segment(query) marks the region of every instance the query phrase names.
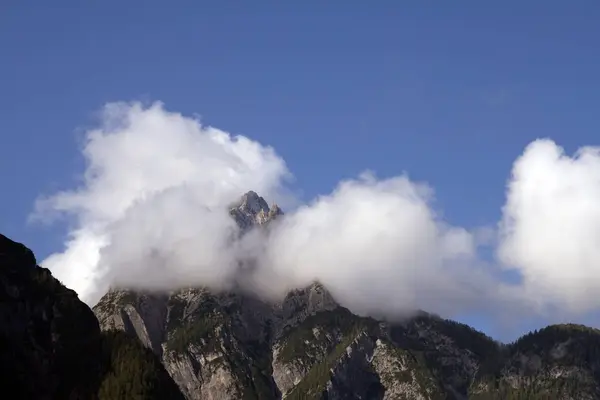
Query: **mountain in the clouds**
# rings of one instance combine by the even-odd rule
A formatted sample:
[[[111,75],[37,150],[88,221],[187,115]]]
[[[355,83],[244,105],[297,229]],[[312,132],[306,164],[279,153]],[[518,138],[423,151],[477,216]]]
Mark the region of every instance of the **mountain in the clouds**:
[[[162,294],[113,289],[93,308],[103,330],[123,330],[137,338],[158,356],[187,399],[549,399],[600,399],[600,332],[583,326],[569,325],[552,326],[525,336],[509,346],[502,345],[468,326],[424,313],[420,313],[400,323],[390,323],[357,316],[338,304],[325,287],[318,283],[292,291],[278,303],[267,303],[247,294],[232,292],[212,292],[205,288],[186,288]],[[254,192],[249,192],[230,208],[230,213],[244,232],[255,227],[264,226],[283,214],[277,206],[270,208],[265,200]]]
[[[34,255],[25,247],[0,236],[0,377],[4,394],[9,398],[30,399],[340,399],[555,399],[587,400],[600,399],[600,331],[577,325],[556,325],[528,334],[511,345],[502,345],[468,326],[422,312],[401,322],[391,323],[357,316],[338,304],[325,287],[317,282],[289,293],[280,302],[268,303],[245,293],[211,291],[202,287],[184,288],[166,293],[156,293],[127,290],[110,290],[92,310],[52,277],[49,271],[36,266]],[[271,207],[254,192],[249,192],[229,211],[244,231],[267,225],[282,214],[278,207]]]
[[[282,210],[274,203],[271,208],[262,196],[261,198],[255,191],[249,191],[241,197],[239,201],[231,205],[229,211],[230,215],[234,218],[237,224],[242,231],[249,229],[257,225],[263,225],[283,214]]]

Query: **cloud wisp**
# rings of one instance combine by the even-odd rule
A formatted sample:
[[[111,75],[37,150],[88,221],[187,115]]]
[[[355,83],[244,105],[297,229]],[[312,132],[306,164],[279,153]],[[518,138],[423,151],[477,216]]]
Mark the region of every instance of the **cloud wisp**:
[[[360,314],[394,317],[420,308],[448,316],[472,311],[544,313],[551,309],[574,314],[596,310],[599,305],[590,294],[600,288],[600,164],[600,150],[586,147],[571,159],[551,140],[534,141],[514,164],[507,191],[507,200],[498,230],[497,264],[484,263],[478,255],[478,245],[494,236],[495,232],[472,231],[449,225],[433,211],[434,191],[427,184],[412,182],[406,174],[384,180],[367,171],[355,179],[343,181],[332,191],[292,210],[266,233],[246,235],[242,240],[235,240],[237,228],[228,213],[228,205],[252,189],[269,200],[292,205],[295,201],[286,184],[291,176],[283,159],[271,148],[243,136],[233,136],[215,128],[203,126],[199,120],[168,111],[161,104],[115,103],[105,106],[99,128],[87,132],[83,153],[87,164],[80,187],[39,199],[36,215],[70,214],[76,222],[66,241],[64,251],[51,255],[42,263],[89,304],[94,304],[111,284],[146,289],[168,289],[184,286],[204,285],[225,289],[235,281],[240,259],[253,258],[257,265],[244,284],[262,296],[276,297],[293,287],[301,287],[316,279],[326,285],[340,302]],[[516,270],[523,278],[521,283],[509,284],[496,277],[500,267]]]

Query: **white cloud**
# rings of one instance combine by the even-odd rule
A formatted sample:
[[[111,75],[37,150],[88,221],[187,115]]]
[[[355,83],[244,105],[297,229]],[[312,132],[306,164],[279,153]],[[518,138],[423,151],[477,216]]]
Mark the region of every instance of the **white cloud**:
[[[59,193],[40,202],[40,210],[72,213],[78,222],[62,253],[52,255],[43,263],[87,302],[94,303],[110,284],[153,289],[192,285],[228,286],[238,271],[238,260],[251,256],[258,260],[258,268],[252,276],[245,276],[245,284],[264,294],[274,294],[318,280],[327,285],[342,302],[358,312],[396,314],[420,307],[438,311],[453,311],[478,304],[484,279],[475,279],[479,288],[474,290],[473,277],[484,273],[476,271],[474,237],[464,229],[447,226],[430,210],[433,192],[428,186],[411,182],[406,176],[380,180],[367,173],[355,180],[342,182],[334,192],[292,212],[271,230],[268,238],[261,234],[248,235],[242,242],[232,242],[237,227],[227,213],[227,206],[245,192],[252,189],[269,199],[285,200],[287,193],[282,183],[290,175],[283,160],[271,149],[244,137],[233,138],[225,132],[200,125],[199,121],[166,111],[159,103],[146,108],[139,104],[118,103],[105,106],[101,128],[89,132],[83,152],[88,163],[82,187]]]
[[[523,276],[523,292],[540,310],[557,309],[562,312],[579,314],[597,309],[600,305],[597,294],[600,290],[600,147],[583,147],[572,157],[565,155],[563,150],[550,140],[537,140],[529,145],[522,156],[514,164],[500,227],[500,245],[498,251],[499,259],[509,267],[518,270]]]
[[[223,217],[210,214],[205,209],[222,207],[238,198],[240,194],[251,189],[259,191],[270,198],[285,202],[287,194],[280,184],[290,176],[283,160],[271,149],[242,136],[233,137],[227,133],[214,128],[201,126],[199,121],[166,111],[159,102],[147,108],[140,104],[113,103],[104,107],[101,127],[89,132],[83,151],[87,164],[82,186],[70,191],[61,192],[38,202],[38,213],[61,212],[74,215],[77,221],[76,228],[70,235],[64,252],[52,255],[43,263],[87,302],[94,303],[107,284],[103,280],[109,277],[140,285],[155,285],[161,280],[156,275],[148,274],[152,264],[142,265],[152,247],[179,246],[191,235],[203,232],[202,240],[184,251],[196,249],[205,257],[215,257],[209,252],[229,228],[226,223],[219,227],[220,231],[210,232]]]
[[[420,308],[447,314],[482,307],[482,297],[493,297],[494,293],[489,291],[486,271],[480,270],[476,257],[474,237],[464,229],[448,226],[437,218],[430,208],[432,192],[428,186],[411,182],[406,175],[379,181],[372,174],[365,174],[357,180],[342,181],[331,195],[320,197],[311,204],[300,208],[274,227],[263,261],[264,289],[273,288],[271,276],[288,276],[293,286],[302,286],[317,279],[331,290],[336,298],[354,311],[364,314],[380,314],[390,316],[406,313]]]
[[[62,281],[63,284],[77,292],[82,299],[86,300],[88,295],[97,292],[96,286],[99,284],[100,272],[98,267],[100,259],[100,250],[106,243],[106,236],[100,232],[94,232],[90,229],[81,227],[70,233],[68,238],[65,244],[66,248],[63,253],[55,253],[46,258],[41,264],[45,267],[50,269],[55,277]]]
[[[139,103],[106,105],[100,127],[88,133],[83,152],[88,164],[81,187],[56,194],[39,202],[38,214],[57,212],[73,215],[77,223],[67,239],[64,252],[52,255],[42,263],[91,305],[96,302],[110,284],[152,289],[166,289],[181,286],[206,285],[222,289],[237,279],[262,295],[278,295],[317,279],[327,286],[338,300],[357,313],[393,316],[419,308],[449,316],[474,311],[492,312],[500,318],[529,312],[534,306],[540,313],[551,307],[567,313],[587,312],[599,306],[592,295],[600,288],[597,274],[600,263],[600,157],[598,149],[584,148],[575,159],[567,158],[552,141],[534,141],[515,163],[499,232],[480,227],[472,232],[446,223],[433,211],[433,190],[428,185],[413,182],[405,175],[381,180],[369,173],[340,183],[334,191],[290,212],[266,233],[257,232],[235,242],[236,227],[226,207],[249,189],[271,201],[295,203],[284,183],[291,176],[283,160],[270,148],[242,136],[234,137],[218,129],[201,126],[200,121],[165,110],[159,102],[146,108]],[[490,245],[498,241],[498,259],[523,275],[523,284],[509,284],[498,278],[497,267],[478,258],[478,245]],[[252,274],[240,277],[238,261],[242,258],[253,258],[257,263]]]

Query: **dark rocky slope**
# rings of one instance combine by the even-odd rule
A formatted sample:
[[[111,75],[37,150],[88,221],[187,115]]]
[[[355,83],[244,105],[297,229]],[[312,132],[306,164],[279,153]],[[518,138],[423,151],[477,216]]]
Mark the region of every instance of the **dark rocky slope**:
[[[80,301],[75,292],[66,288],[54,278],[48,270],[37,266],[33,253],[25,246],[0,235],[0,385],[7,398],[22,399],[151,399],[182,398],[178,389],[156,356],[137,341],[121,332],[101,332],[97,319],[89,307]]]

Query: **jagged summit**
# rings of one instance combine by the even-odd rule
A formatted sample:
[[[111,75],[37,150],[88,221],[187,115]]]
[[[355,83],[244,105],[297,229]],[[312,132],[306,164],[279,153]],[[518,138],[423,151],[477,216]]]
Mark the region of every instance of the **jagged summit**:
[[[255,191],[249,191],[241,197],[239,204],[237,208],[243,211],[248,213],[255,214],[259,213],[260,211],[269,212],[269,207],[267,203],[263,197],[259,196]]]
[[[230,209],[230,213],[242,230],[248,229],[255,225],[263,225],[283,214],[283,212],[277,204],[273,204],[271,208],[263,197],[259,196],[256,192],[251,190],[241,196],[240,200],[232,205]]]

